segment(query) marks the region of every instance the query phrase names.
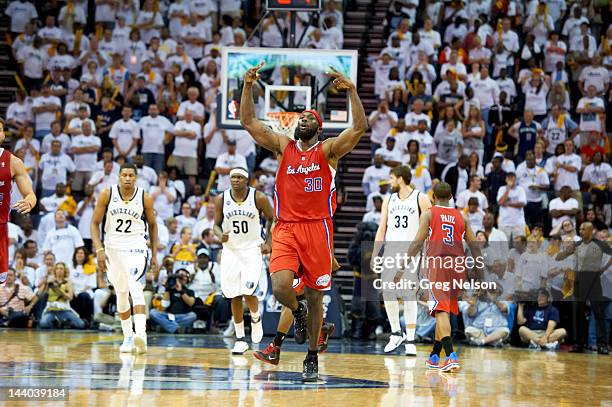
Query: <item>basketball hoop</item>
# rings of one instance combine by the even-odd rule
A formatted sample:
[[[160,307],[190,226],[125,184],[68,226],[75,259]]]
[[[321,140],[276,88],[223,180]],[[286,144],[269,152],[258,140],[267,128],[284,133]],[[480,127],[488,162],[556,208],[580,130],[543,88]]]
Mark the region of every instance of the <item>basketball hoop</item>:
[[[298,122],[298,119],[301,113],[295,112],[286,112],[271,112],[267,113],[272,129],[276,132],[287,136],[293,140],[293,134]]]

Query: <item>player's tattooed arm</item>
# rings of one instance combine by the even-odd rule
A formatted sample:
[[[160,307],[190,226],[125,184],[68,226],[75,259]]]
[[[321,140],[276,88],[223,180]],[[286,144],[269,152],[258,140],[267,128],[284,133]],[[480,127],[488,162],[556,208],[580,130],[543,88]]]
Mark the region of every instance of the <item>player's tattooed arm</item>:
[[[240,120],[241,124],[251,135],[257,144],[277,154],[281,154],[286,146],[291,141],[288,137],[278,134],[273,131],[264,123],[256,118],[255,109],[253,98],[253,87],[259,78],[259,70],[266,64],[262,61],[255,67],[248,69],[244,77],[244,84],[241,97],[240,108]]]
[[[332,68],[333,71],[328,74],[333,78],[332,82],[338,90],[346,90],[349,95],[353,120],[352,126],[342,131],[338,137],[328,139],[324,144],[324,149],[327,144],[326,155],[333,165],[341,158],[353,150],[368,127],[367,118],[355,85],[341,73]]]
[[[145,193],[144,196],[144,212],[146,220],[148,224],[150,244],[151,254],[151,259],[149,267],[154,274],[156,274],[158,269],[157,257],[158,247],[158,230],[154,208],[154,200],[149,194]]]
[[[264,243],[261,247],[262,254],[269,254],[271,251],[271,240],[272,236],[271,229],[274,222],[274,211],[271,205],[269,200],[266,195],[258,191],[256,193],[256,205],[258,209],[263,215],[263,216],[266,221],[266,239]]]
[[[95,252],[97,263],[97,274],[98,288],[103,287],[103,274],[106,269],[106,257],[103,244],[101,240],[100,228],[110,199],[110,190],[106,187],[100,194],[96,203],[92,217],[90,228],[93,248]]]
[[[33,190],[32,183],[28,175],[23,161],[12,155],[10,163],[12,176],[23,198],[15,203],[13,206],[19,213],[24,214],[29,213],[35,206],[37,202],[36,196]]]
[[[431,216],[431,211],[426,211],[428,212],[423,213],[420,218],[419,227],[414,240],[411,244],[408,250],[407,254],[409,258],[416,256],[420,251],[427,237],[429,231]]]
[[[215,222],[214,226],[213,231],[217,238],[223,243],[227,242],[230,233],[224,233],[222,228],[223,218],[223,194],[219,194],[215,199]]]

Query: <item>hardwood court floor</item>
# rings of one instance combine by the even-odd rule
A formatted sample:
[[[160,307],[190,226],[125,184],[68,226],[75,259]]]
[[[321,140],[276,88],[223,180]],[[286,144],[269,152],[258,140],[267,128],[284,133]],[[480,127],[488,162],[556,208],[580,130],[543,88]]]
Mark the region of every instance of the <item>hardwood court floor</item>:
[[[54,331],[0,330],[0,406],[184,406],[196,407],[213,406],[380,406],[591,406],[610,405],[612,398],[612,357],[587,354],[550,353],[517,349],[481,349],[465,347],[459,349],[463,369],[459,373],[449,374],[427,371],[423,365],[428,347],[419,347],[419,356],[415,359],[396,354],[391,356],[381,354],[384,343],[331,341],[329,352],[319,357],[321,380],[318,384],[303,385],[300,380],[304,350],[288,338],[281,354],[281,364],[275,367],[258,362],[249,353],[239,357],[232,357],[228,350],[232,343],[217,336],[180,335],[149,335],[149,353],[145,356],[120,355],[118,349],[121,339],[119,335],[94,332]],[[8,388],[21,386],[67,386],[71,393],[68,401],[42,401],[16,402],[6,400]]]

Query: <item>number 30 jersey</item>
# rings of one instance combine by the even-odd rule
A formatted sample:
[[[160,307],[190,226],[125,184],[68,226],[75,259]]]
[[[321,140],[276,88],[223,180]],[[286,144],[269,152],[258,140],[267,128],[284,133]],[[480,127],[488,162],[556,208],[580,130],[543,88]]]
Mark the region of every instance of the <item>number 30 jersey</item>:
[[[275,216],[281,221],[292,222],[305,222],[318,221],[328,218],[332,218],[336,208],[336,191],[334,182],[335,170],[329,165],[323,150],[323,144],[319,141],[304,152],[298,146],[297,141],[291,141],[283,152],[277,173],[274,195]]]
[[[147,250],[147,227],[144,214],[144,191],[140,188],[136,187],[133,196],[129,197],[122,197],[119,191],[119,185],[113,185],[110,189],[110,195],[104,221],[104,245],[110,249],[125,250],[136,249]]]
[[[250,186],[243,202],[236,202],[232,195],[231,188],[223,191],[223,229],[224,233],[229,233],[228,241],[224,243],[224,247],[233,250],[247,249],[260,246],[263,243],[261,222],[259,210],[256,206],[256,190]]]
[[[413,241],[418,231],[420,214],[419,209],[419,190],[413,189],[409,196],[402,200],[398,193],[394,193],[390,196],[387,209],[387,224],[385,237],[385,241],[392,242],[403,242],[409,244]]]

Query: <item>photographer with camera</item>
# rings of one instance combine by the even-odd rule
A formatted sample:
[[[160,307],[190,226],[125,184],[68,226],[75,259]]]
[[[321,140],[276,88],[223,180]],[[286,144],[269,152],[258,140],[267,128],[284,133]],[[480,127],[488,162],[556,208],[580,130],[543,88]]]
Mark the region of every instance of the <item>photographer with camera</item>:
[[[477,346],[483,346],[489,344],[495,346],[502,346],[505,339],[509,336],[510,332],[508,325],[508,320],[509,302],[499,300],[503,290],[502,286],[498,284],[496,289],[482,290],[475,296],[460,305],[465,325],[465,334],[471,344]]]
[[[85,328],[85,323],[70,306],[70,302],[74,297],[74,290],[69,280],[67,264],[59,261],[54,267],[53,274],[48,276],[43,290],[48,292],[47,305],[40,320],[39,327],[43,329],[48,329],[53,327],[55,320],[60,328],[67,327],[71,327],[81,329]]]
[[[28,326],[29,317],[32,309],[38,299],[29,286],[21,284],[15,279],[15,271],[9,268],[5,286],[0,288],[0,326],[4,326],[20,328],[24,328]]]
[[[524,343],[529,343],[529,348],[534,349],[540,349],[543,347],[549,350],[555,350],[559,349],[559,344],[567,334],[566,330],[562,328],[557,328],[560,321],[558,310],[550,304],[550,296],[548,291],[542,288],[538,290],[537,303],[536,307],[531,306],[525,307],[525,302],[519,302],[517,314],[517,323],[520,325],[519,332],[521,339]]]
[[[181,273],[189,274],[186,269],[179,269],[177,273],[168,275],[166,282],[164,286],[166,290],[161,301],[161,305],[164,311],[160,311],[156,309],[150,309],[150,318],[156,323],[161,326],[164,331],[170,333],[174,333],[180,328],[186,328],[191,327],[193,323],[197,318],[196,314],[191,310],[195,302],[195,295],[193,291],[185,287],[182,281]]]

